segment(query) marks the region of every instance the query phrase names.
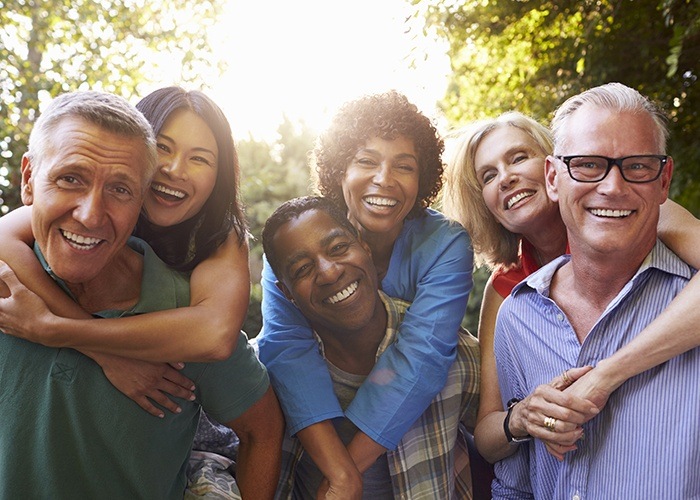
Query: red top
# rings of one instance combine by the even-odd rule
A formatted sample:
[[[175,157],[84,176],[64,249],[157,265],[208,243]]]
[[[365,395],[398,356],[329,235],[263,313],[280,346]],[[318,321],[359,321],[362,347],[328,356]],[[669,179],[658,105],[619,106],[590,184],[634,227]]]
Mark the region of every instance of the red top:
[[[514,286],[531,274],[538,270],[540,267],[535,257],[535,249],[526,238],[522,238],[519,253],[520,264],[516,267],[505,269],[502,267],[496,269],[493,273],[492,283],[494,288],[498,294],[505,298],[510,294]]]
[[[531,243],[526,239],[522,237],[519,255],[520,261],[520,265],[516,267],[508,269],[498,268],[493,273],[492,283],[495,290],[504,298],[508,296],[514,287],[521,281],[539,269],[540,267],[535,257],[535,250]],[[568,242],[564,253],[570,253]]]

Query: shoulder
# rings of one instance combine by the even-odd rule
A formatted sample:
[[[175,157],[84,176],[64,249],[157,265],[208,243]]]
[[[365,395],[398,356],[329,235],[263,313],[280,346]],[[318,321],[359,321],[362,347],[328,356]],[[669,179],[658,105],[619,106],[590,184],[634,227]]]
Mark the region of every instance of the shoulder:
[[[174,270],[166,265],[146,242],[136,237],[131,236],[128,241],[129,247],[143,256],[143,266],[141,290],[141,296],[138,307],[145,310],[153,310],[170,309],[189,305],[190,297],[189,277],[184,273]]]
[[[469,237],[465,229],[458,223],[449,219],[441,213],[432,209],[427,209],[425,216],[405,221],[402,231],[396,243],[406,245],[414,251],[423,249],[430,250],[452,246],[456,246],[467,252],[471,247]]]

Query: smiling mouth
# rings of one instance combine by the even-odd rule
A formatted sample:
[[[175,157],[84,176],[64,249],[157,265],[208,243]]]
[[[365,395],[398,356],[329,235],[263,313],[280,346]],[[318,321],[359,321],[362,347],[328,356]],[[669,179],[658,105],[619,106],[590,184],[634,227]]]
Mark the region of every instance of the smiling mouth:
[[[634,211],[630,210],[623,210],[601,209],[590,209],[589,212],[598,217],[611,218],[623,218],[629,216]]]
[[[61,233],[66,240],[70,246],[79,250],[90,250],[94,248],[103,241],[102,239],[87,237],[74,233],[64,230],[60,230]]]
[[[356,280],[347,287],[331,297],[324,300],[324,302],[331,304],[336,304],[345,300],[354,294],[358,288],[359,283]]]
[[[160,184],[151,184],[151,190],[155,192],[157,196],[169,201],[179,201],[185,198],[187,195],[184,191],[176,190]]]
[[[365,202],[371,205],[379,207],[393,207],[397,205],[398,201],[394,199],[375,196],[368,196],[364,198]]]
[[[506,210],[510,209],[516,204],[523,199],[528,198],[534,195],[536,191],[525,191],[517,194],[513,196],[506,201]]]

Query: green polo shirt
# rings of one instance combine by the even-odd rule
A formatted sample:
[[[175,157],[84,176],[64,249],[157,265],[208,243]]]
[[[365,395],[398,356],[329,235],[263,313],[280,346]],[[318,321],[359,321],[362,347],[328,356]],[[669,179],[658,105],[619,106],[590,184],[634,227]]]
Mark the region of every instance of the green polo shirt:
[[[120,499],[182,499],[186,484],[185,469],[202,407],[215,419],[225,423],[237,418],[262,397],[269,385],[267,373],[241,333],[237,348],[229,359],[216,363],[189,363],[182,372],[196,384],[196,402],[177,400],[183,411],[177,415],[166,411],[163,419],[151,416],[112,386],[96,363],[73,349],[53,349],[2,334],[0,338],[0,499],[72,499],[81,498]],[[131,237],[129,245],[144,256],[144,266],[140,300],[130,311],[103,311],[95,316],[119,317],[189,305],[189,283],[185,276],[168,268],[143,241]],[[37,248],[37,254],[48,272],[52,273]]]

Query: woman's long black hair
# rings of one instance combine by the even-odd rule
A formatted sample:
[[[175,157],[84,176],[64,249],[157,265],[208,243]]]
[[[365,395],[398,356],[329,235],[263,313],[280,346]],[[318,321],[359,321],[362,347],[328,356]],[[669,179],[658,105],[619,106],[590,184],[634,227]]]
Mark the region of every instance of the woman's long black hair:
[[[151,125],[157,137],[166,121],[175,110],[186,109],[196,114],[206,122],[214,135],[218,149],[218,165],[216,181],[212,192],[200,211],[194,216],[174,226],[160,227],[148,221],[143,210],[133,234],[146,241],[163,261],[171,267],[186,272],[190,271],[207,258],[224,242],[230,233],[234,231],[240,244],[244,244],[247,234],[247,227],[239,197],[239,168],[238,159],[229,123],[220,108],[202,92],[185,90],[174,86],[156,90],[141,100],[136,106],[144,115]]]

